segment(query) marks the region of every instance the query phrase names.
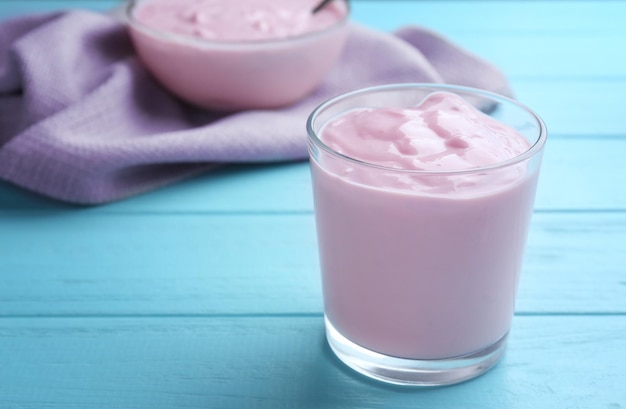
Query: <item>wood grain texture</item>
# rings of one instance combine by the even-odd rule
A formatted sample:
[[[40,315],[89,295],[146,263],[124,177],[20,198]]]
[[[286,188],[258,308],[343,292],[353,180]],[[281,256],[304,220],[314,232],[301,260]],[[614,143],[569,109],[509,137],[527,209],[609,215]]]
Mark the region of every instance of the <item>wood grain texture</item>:
[[[230,166],[163,189],[106,206],[88,208],[66,205],[33,195],[4,183],[0,183],[0,208],[7,210],[76,210],[105,213],[146,213],[198,212],[243,213],[312,212],[313,206],[309,168],[308,162],[282,164]],[[537,211],[556,210],[587,210],[626,209],[626,172],[619,171],[623,168],[623,154],[626,150],[626,138],[599,135],[579,138],[554,136],[548,139],[536,200]]]
[[[67,319],[54,321],[34,319],[0,320],[0,393],[3,409],[42,408],[53,409],[114,408],[371,408],[503,408],[516,409],[555,408],[623,409],[626,396],[623,386],[624,345],[626,341],[626,317],[516,317],[504,361],[490,372],[470,382],[451,387],[425,390],[391,387],[369,381],[347,369],[333,357],[323,339],[322,317],[283,317],[166,319]]]
[[[94,214],[90,212],[64,212],[60,213],[17,213],[3,220],[0,232],[2,271],[0,278],[0,316],[97,315],[320,313],[322,306],[313,215],[280,215],[176,214],[141,215],[135,216]],[[626,313],[626,279],[623,267],[626,263],[626,212],[549,212],[535,214],[529,239],[526,261],[519,291],[518,313]]]

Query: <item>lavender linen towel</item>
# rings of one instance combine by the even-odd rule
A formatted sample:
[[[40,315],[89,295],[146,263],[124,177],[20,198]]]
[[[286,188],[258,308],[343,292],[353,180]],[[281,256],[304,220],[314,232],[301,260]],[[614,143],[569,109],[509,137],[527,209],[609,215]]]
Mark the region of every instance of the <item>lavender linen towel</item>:
[[[64,201],[87,204],[105,203],[148,191],[209,169],[219,163],[284,161],[305,159],[307,155],[305,125],[307,116],[317,104],[337,94],[366,86],[389,83],[416,82],[452,83],[476,87],[511,95],[506,78],[493,66],[435,34],[421,28],[409,27],[392,34],[379,32],[354,24],[344,54],[318,90],[305,100],[283,109],[245,111],[229,114],[210,112],[192,107],[171,96],[150,77],[136,57],[123,25],[112,17],[84,11],[72,12],[15,19],[0,24],[0,178],[29,190]]]

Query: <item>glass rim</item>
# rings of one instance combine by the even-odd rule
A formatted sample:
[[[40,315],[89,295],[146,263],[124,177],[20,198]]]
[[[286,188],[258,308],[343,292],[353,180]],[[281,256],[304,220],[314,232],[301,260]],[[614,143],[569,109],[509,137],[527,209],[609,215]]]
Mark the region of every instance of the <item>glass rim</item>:
[[[203,48],[237,49],[280,46],[310,39],[338,30],[347,25],[351,12],[349,2],[345,2],[346,6],[345,13],[340,20],[329,26],[321,30],[317,30],[287,37],[254,40],[218,41],[206,39],[202,39],[191,36],[158,30],[147,25],[137,20],[134,14],[134,10],[139,4],[151,0],[128,0],[124,10],[124,16],[126,21],[131,27],[155,38],[162,40]]]
[[[541,117],[532,110],[523,104],[510,98],[493,92],[459,85],[428,83],[403,83],[399,84],[391,84],[368,87],[340,94],[329,99],[317,106],[308,117],[306,125],[308,136],[309,146],[314,145],[332,156],[355,164],[363,167],[372,168],[384,171],[417,175],[452,175],[473,174],[505,168],[525,161],[533,157],[542,150],[547,139],[547,128]],[[537,138],[526,151],[512,158],[489,165],[457,170],[421,170],[390,167],[362,160],[340,153],[329,146],[318,137],[318,132],[314,130],[313,125],[320,113],[327,108],[337,103],[353,97],[375,92],[403,90],[401,89],[410,89],[457,92],[479,96],[494,100],[500,103],[505,102],[520,108],[536,121],[539,129]]]

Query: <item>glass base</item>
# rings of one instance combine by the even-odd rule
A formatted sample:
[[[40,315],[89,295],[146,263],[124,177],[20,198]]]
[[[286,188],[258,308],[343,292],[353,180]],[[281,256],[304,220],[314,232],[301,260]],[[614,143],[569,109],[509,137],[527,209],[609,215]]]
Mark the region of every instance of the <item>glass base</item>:
[[[505,350],[508,333],[493,344],[477,352],[457,357],[438,360],[420,360],[400,358],[386,355],[371,351],[356,344],[341,335],[326,317],[325,322],[327,340],[335,355],[348,366],[365,376],[388,383],[399,385],[430,386],[440,386],[449,385],[469,380],[484,373],[497,364]]]

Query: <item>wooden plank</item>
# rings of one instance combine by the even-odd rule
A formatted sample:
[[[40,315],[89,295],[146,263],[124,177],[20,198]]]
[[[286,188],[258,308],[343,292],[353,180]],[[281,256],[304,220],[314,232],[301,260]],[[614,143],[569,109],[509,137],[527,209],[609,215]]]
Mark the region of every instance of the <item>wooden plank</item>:
[[[101,213],[182,212],[270,213],[283,212],[313,212],[309,164],[302,162],[258,166],[250,165],[229,167],[143,195],[102,207],[88,208],[69,206],[33,195],[0,181],[0,208],[18,210],[74,210],[81,209]],[[566,210],[583,209],[626,209],[626,189],[620,187],[626,186],[626,175],[623,171],[623,155],[626,150],[626,138],[599,135],[586,138],[572,138],[555,135],[549,137],[537,194],[536,209],[541,211],[562,209]]]
[[[521,278],[518,296],[517,311],[520,315],[538,311],[579,313],[590,312],[626,312],[626,228],[626,212],[587,213],[583,212],[570,212],[551,213],[534,214],[532,227],[529,236],[524,269]]]
[[[538,113],[545,121],[551,134],[563,136],[617,136],[626,137],[626,124],[621,107],[626,106],[626,80],[589,80],[582,78],[578,80],[567,79],[563,80],[515,80],[511,81],[517,99]],[[622,40],[626,43],[626,37]]]
[[[353,9],[353,19],[366,25],[390,32],[404,25],[419,25],[439,32],[453,41],[491,61],[513,78],[546,77],[553,79],[578,76],[613,76],[623,78],[626,66],[626,56],[618,52],[606,52],[607,49],[622,50],[626,35],[626,29],[621,21],[622,16],[626,15],[626,4],[621,2],[513,1],[471,1],[395,1],[373,2],[355,2]]]
[[[417,24],[429,27],[435,30],[453,34],[482,33],[488,34],[495,31],[505,34],[532,35],[548,35],[561,32],[572,36],[602,34],[626,34],[626,28],[623,24],[623,17],[626,13],[626,6],[625,2],[609,0],[579,1],[544,0],[540,1],[500,1],[486,0],[480,1],[452,0],[389,0],[381,1],[353,0],[352,16],[354,20],[388,31],[391,31],[402,25]]]
[[[623,80],[626,76],[626,56],[619,52],[607,52],[607,50],[622,50],[626,38],[626,34],[618,35],[613,34],[590,36],[573,36],[568,33],[562,34],[550,34],[538,33],[533,36],[520,34],[503,34],[497,31],[492,31],[487,35],[451,34],[447,37],[496,65],[513,79],[546,78],[553,80],[571,79],[582,76],[593,79],[608,77],[618,78]]]
[[[21,213],[3,217],[0,223],[0,269],[0,314],[71,314],[234,313],[296,311],[321,311],[315,236],[312,215],[245,216],[213,215],[166,215],[96,216],[90,212],[33,214]]]
[[[548,140],[542,166],[536,201],[536,209],[540,211],[562,209],[566,210],[579,209],[626,209],[626,189],[621,187],[626,185],[626,174],[622,171],[624,167],[622,158],[626,149],[626,138],[615,139],[598,137],[585,139],[569,138],[561,138],[557,137]]]
[[[49,212],[4,214],[0,220],[0,316],[123,315],[320,313],[322,309],[314,222],[312,214],[248,215],[215,214],[97,215],[87,211],[60,213]],[[521,314],[550,313],[626,313],[626,279],[623,272],[626,261],[626,212],[549,212],[535,214],[530,235],[526,260],[520,286],[517,311]]]
[[[424,390],[392,387],[369,381],[347,369],[333,357],[323,338],[322,317],[282,317],[167,319],[68,319],[55,321],[31,319],[2,320],[0,327],[0,395],[3,409],[162,408],[371,408],[498,408],[523,409],[543,407],[557,408],[621,408],[626,402],[624,366],[626,362],[626,317],[516,317],[507,353],[503,361],[490,372],[470,382],[446,388]]]

